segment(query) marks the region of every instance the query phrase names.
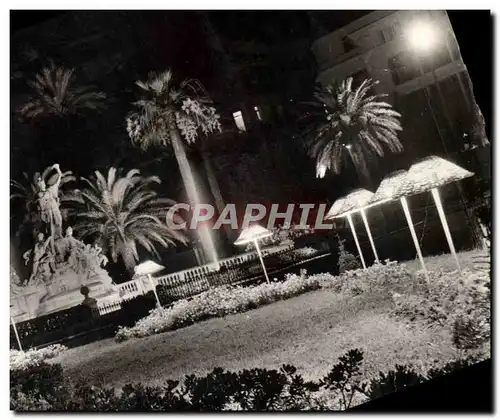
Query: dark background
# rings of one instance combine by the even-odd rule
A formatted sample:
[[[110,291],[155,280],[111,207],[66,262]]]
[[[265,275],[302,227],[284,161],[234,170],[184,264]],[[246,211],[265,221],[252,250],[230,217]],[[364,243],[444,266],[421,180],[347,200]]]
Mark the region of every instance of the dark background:
[[[492,94],[494,90],[493,71],[493,56],[494,52],[493,37],[493,19],[490,10],[448,10],[447,12],[455,33],[465,63],[473,83],[475,96],[485,118],[488,137],[492,139],[492,131],[491,127],[493,111]],[[11,34],[17,31],[40,23],[63,13],[65,11],[11,11]],[[365,12],[355,11],[346,11],[340,14],[335,23],[340,27],[357,18]],[[258,28],[261,17],[261,13],[241,11],[241,15],[245,17],[249,28]],[[225,12],[215,12],[223,14]]]

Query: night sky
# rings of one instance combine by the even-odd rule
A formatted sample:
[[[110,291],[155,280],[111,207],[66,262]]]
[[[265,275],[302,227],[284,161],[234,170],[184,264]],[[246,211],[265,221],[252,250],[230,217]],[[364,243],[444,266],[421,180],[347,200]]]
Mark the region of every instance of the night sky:
[[[488,131],[492,130],[490,126],[492,114],[492,93],[493,43],[492,20],[490,11],[464,11],[454,10],[448,12],[463,58],[471,77],[474,87],[476,98],[485,118]],[[210,18],[216,22],[219,30],[230,35],[233,39],[256,40],[267,42],[276,42],[291,37],[314,37],[313,31],[309,24],[309,19],[305,19],[306,12],[300,11],[218,11],[210,13]],[[35,25],[64,13],[63,11],[12,11],[11,16],[11,33]],[[360,17],[370,11],[352,11],[347,10],[331,13],[319,23],[327,25],[330,30],[340,27]],[[275,30],[277,26],[281,27],[279,31]]]

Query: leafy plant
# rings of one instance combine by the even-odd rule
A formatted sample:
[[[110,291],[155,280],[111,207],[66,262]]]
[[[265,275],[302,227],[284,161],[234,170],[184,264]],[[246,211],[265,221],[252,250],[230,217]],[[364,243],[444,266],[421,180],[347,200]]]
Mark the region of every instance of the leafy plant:
[[[161,182],[158,177],[143,177],[137,169],[130,170],[123,177],[120,170],[110,167],[106,178],[101,172],[97,171],[92,179],[82,178],[87,187],[67,199],[70,213],[75,218],[76,222],[74,229],[82,237],[98,241],[105,251],[110,253],[113,261],[117,261],[120,256],[128,271],[132,272],[135,265],[139,258],[137,245],[141,246],[148,252],[158,256],[155,244],[159,244],[166,248],[179,242],[185,244],[187,240],[183,231],[170,228],[165,218],[170,217],[170,222],[180,223],[182,219],[178,215],[170,216],[167,211],[175,202],[169,199],[158,197],[152,186]]]
[[[352,253],[348,252],[345,248],[345,239],[338,238],[339,249],[338,252],[338,270],[339,274],[343,274],[347,271],[352,270],[359,269],[360,265],[358,260]]]
[[[399,119],[401,115],[393,109],[389,103],[380,100],[387,95],[371,93],[378,81],[364,80],[356,89],[353,85],[353,77],[348,77],[339,84],[316,88],[314,103],[310,103],[312,110],[308,115],[308,119],[312,120],[309,127],[305,133],[308,143],[310,156],[315,160],[317,176],[322,178],[327,170],[331,170],[336,174],[340,173],[343,159],[346,155],[352,160],[360,174],[366,179],[368,175],[368,169],[367,158],[374,156],[384,156],[384,146],[394,153],[402,152],[403,147],[397,136],[397,132],[402,130]]]
[[[96,387],[83,382],[73,383],[64,379],[60,365],[49,365],[44,362],[22,370],[11,371],[11,409],[18,411],[82,411],[105,412],[168,412],[271,411],[292,411],[305,410],[324,411],[332,409],[333,403],[339,402],[334,409],[346,410],[353,405],[355,395],[364,397],[375,398],[404,389],[424,381],[469,365],[476,361],[470,358],[451,362],[441,367],[433,367],[425,375],[417,374],[412,366],[396,366],[395,370],[380,374],[369,382],[361,382],[362,350],[352,349],[343,355],[324,378],[318,381],[306,381],[293,365],[282,365],[279,370],[255,368],[234,372],[218,368],[204,376],[188,375],[182,380],[166,380],[162,386],[150,386],[142,384],[128,384],[120,389]]]
[[[379,373],[379,378],[370,380],[369,390],[366,394],[372,399],[378,398],[388,394],[402,390],[408,387],[416,385],[424,381],[425,377],[414,371],[414,369],[410,366],[396,365],[396,369],[385,373]]]
[[[28,82],[32,90],[32,97],[19,109],[20,115],[28,119],[36,119],[50,116],[61,117],[70,114],[75,114],[83,109],[90,109],[95,110],[104,107],[104,102],[106,95],[102,92],[95,91],[90,87],[77,84],[73,69],[55,66],[52,62],[48,67],[44,67],[39,73],[35,75],[35,79]]]
[[[363,359],[363,352],[357,348],[349,351],[343,356],[339,357],[339,362],[332,369],[320,382],[320,385],[326,388],[340,393],[340,408],[345,410],[351,407],[353,398],[356,393],[357,392],[366,390],[366,384],[360,382],[360,370]]]

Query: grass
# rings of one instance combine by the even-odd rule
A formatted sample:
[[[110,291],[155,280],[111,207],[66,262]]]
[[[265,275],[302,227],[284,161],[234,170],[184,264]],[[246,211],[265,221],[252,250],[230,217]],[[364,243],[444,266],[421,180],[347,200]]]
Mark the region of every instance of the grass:
[[[180,378],[187,374],[204,374],[218,366],[235,371],[255,367],[275,368],[284,363],[295,365],[306,378],[316,379],[325,374],[342,354],[351,348],[362,348],[365,353],[363,372],[366,377],[377,375],[379,371],[386,371],[398,364],[411,363],[425,370],[433,359],[444,363],[459,356],[451,346],[450,332],[441,328],[431,329],[423,325],[401,321],[389,316],[391,302],[387,299],[366,296],[346,297],[325,289],[308,293],[243,313],[206,321],[178,330],[164,333],[141,339],[117,343],[112,338],[69,350],[54,360],[61,362],[69,378],[99,385],[123,385],[131,382],[160,383],[169,378]],[[453,259],[449,254],[425,259],[429,269],[443,268],[453,270]],[[462,265],[471,267],[475,251],[459,254]],[[417,261],[412,263],[417,271],[419,267]]]
[[[425,256],[424,260],[427,270],[432,271],[437,271],[441,270],[448,271],[453,271],[457,269],[455,260],[451,254],[439,254],[441,255]],[[478,255],[482,254],[482,251],[478,250],[473,250],[469,251],[458,252],[460,264],[462,268],[474,268],[473,258]],[[407,261],[406,263],[409,268],[416,271],[421,270],[420,260],[416,259],[415,260]]]

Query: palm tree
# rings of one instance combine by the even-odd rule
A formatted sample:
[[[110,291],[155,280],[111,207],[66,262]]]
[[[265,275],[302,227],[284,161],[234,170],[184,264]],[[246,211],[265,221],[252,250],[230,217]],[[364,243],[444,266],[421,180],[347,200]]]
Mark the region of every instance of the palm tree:
[[[71,205],[69,212],[76,220],[74,228],[79,236],[98,242],[111,257],[114,262],[121,258],[127,270],[132,273],[139,258],[137,245],[141,246],[148,252],[158,257],[155,244],[159,244],[165,247],[187,242],[185,234],[180,230],[171,229],[166,220],[168,210],[175,202],[169,199],[159,198],[157,194],[152,188],[152,184],[158,184],[162,181],[157,177],[142,177],[138,169],[132,169],[124,176],[120,175],[121,171],[114,168],[110,168],[106,177],[97,170],[93,179],[82,178],[87,187],[82,190],[77,190],[67,202]],[[178,223],[182,221],[179,216],[173,216],[172,221]]]
[[[309,153],[316,162],[316,176],[322,178],[327,170],[332,170],[335,174],[339,174],[342,168],[342,161],[346,154],[351,158],[358,172],[366,181],[369,177],[369,172],[367,162],[372,156],[384,156],[384,146],[394,153],[402,152],[403,147],[397,136],[397,132],[402,130],[399,119],[401,115],[393,109],[389,103],[380,100],[387,95],[371,93],[371,91],[378,82],[367,78],[357,88],[353,88],[353,77],[349,77],[337,85],[316,88],[315,101],[310,104],[316,109],[307,116],[312,118],[312,123],[305,132],[309,145]]]
[[[106,96],[103,92],[94,91],[90,87],[78,85],[75,79],[74,70],[62,67],[58,67],[51,63],[48,67],[44,67],[39,73],[35,75],[35,79],[27,83],[32,89],[32,98],[19,109],[21,116],[31,120],[49,117],[63,117],[67,115],[76,114],[84,109],[90,109],[95,110],[103,107]]]
[[[144,82],[140,81],[135,82],[141,91],[141,99],[134,103],[135,110],[127,116],[127,130],[132,142],[144,149],[154,146],[171,146],[174,152],[189,201],[192,206],[200,202],[200,198],[184,146],[195,142],[200,134],[207,135],[220,131],[219,116],[216,112],[202,85],[194,80],[176,81],[170,69],[159,74],[151,73],[148,80]],[[218,260],[210,233],[205,232],[202,242],[206,259]]]

